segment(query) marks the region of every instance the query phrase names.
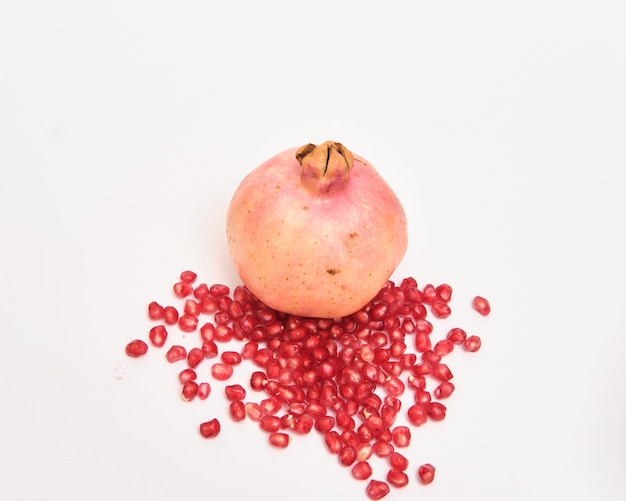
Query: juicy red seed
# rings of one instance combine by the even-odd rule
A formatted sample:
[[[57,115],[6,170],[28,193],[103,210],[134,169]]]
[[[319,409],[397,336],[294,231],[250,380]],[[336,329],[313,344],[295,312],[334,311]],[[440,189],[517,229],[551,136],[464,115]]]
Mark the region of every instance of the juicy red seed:
[[[390,395],[397,397],[404,393],[405,386],[403,382],[399,378],[395,377],[389,377],[383,386],[386,392]]]
[[[414,392],[414,402],[417,404],[426,404],[430,403],[432,399],[431,396],[430,392],[426,390],[416,389]]]
[[[432,420],[436,421],[440,421],[444,419],[446,414],[446,406],[438,402],[432,402],[426,405],[426,410],[428,415]]]
[[[275,354],[271,350],[267,348],[261,348],[254,354],[252,360],[254,364],[258,366],[266,369],[270,362],[275,358]]]
[[[178,345],[173,345],[166,353],[166,359],[169,363],[173,363],[187,358],[187,353],[186,349],[182,346]]]
[[[216,418],[211,420],[200,424],[200,434],[205,438],[212,438],[218,435],[220,431],[221,427],[219,422]]]
[[[447,338],[455,344],[460,344],[464,342],[466,338],[466,332],[462,329],[457,327],[450,330],[447,334]]]
[[[293,428],[294,431],[300,433],[305,434],[310,432],[314,424],[313,419],[307,415],[303,415],[296,419]]]
[[[242,349],[241,354],[241,358],[245,360],[251,360],[254,355],[258,349],[258,343],[251,341],[250,341],[246,343]]]
[[[202,349],[194,347],[189,352],[187,356],[187,362],[190,368],[196,368],[205,357],[205,354]]]
[[[232,376],[233,372],[233,367],[230,365],[222,363],[214,363],[211,368],[211,372],[213,377],[218,380],[227,380]]]
[[[435,467],[429,463],[419,466],[418,471],[417,470],[419,480],[424,484],[430,484],[434,480],[435,472]]]
[[[208,359],[216,357],[218,353],[218,348],[215,342],[211,341],[205,341],[202,345],[201,349],[204,357]]]
[[[373,453],[373,449],[371,444],[369,443],[361,443],[357,449],[357,461],[366,461],[371,457]]]
[[[408,468],[409,462],[407,458],[403,455],[397,452],[392,452],[389,456],[388,460],[391,467],[395,469],[403,471]]]
[[[263,415],[263,411],[260,405],[252,402],[245,403],[245,410],[246,414],[252,421],[259,422]]]
[[[396,469],[390,469],[387,475],[387,481],[392,485],[399,488],[403,487],[408,485],[409,479],[407,474],[400,470]]]
[[[263,389],[267,383],[268,379],[265,373],[258,371],[256,371],[251,374],[250,384],[253,390],[259,391]]]
[[[447,303],[451,300],[452,293],[452,289],[450,285],[446,284],[442,284],[436,287],[436,292],[439,298],[443,301]]]
[[[438,295],[436,290],[432,284],[429,284],[425,285],[422,292],[423,298],[423,302],[426,303],[431,303],[435,300],[437,299]]]
[[[186,270],[181,273],[180,278],[182,282],[190,284],[194,282],[197,278],[197,274],[196,273],[192,271]]]
[[[390,492],[390,488],[388,484],[382,481],[372,479],[369,483],[366,489],[366,493],[369,498],[373,500],[379,500],[386,496]]]
[[[233,336],[233,330],[228,326],[223,324],[218,324],[215,328],[214,338],[216,342],[230,342]]]
[[[280,448],[285,448],[289,445],[290,439],[289,435],[285,433],[276,432],[272,432],[269,436],[269,443],[273,446]]]
[[[185,302],[184,308],[183,310],[185,314],[197,317],[201,312],[201,308],[200,303],[196,301],[191,299],[187,299]]]
[[[444,399],[450,396],[453,392],[455,388],[454,384],[448,381],[443,381],[435,388],[434,393],[435,397],[439,399]]]
[[[331,453],[336,454],[340,451],[343,446],[342,439],[339,434],[335,431],[330,431],[324,434],[324,440],[328,448]]]
[[[265,415],[260,418],[259,424],[262,430],[269,432],[274,432],[278,431],[281,427],[281,420],[279,417],[272,415]]]
[[[416,404],[412,406],[407,410],[407,416],[412,425],[416,426],[420,426],[426,423],[428,415],[426,408],[423,405]]]
[[[205,341],[214,341],[215,337],[215,327],[212,323],[206,322],[200,329],[200,335],[202,340]]]
[[[178,322],[179,316],[178,311],[172,306],[166,306],[163,310],[163,319],[166,324],[170,325],[174,325]]]
[[[282,408],[282,404],[278,398],[273,396],[265,399],[261,400],[260,405],[265,415],[266,414],[275,414]]]
[[[357,457],[357,451],[353,446],[345,445],[340,451],[338,457],[340,463],[344,466],[350,466],[356,461]]]
[[[183,298],[193,293],[193,287],[189,283],[181,282],[176,283],[173,287],[174,293],[178,298]]]
[[[414,390],[424,390],[426,387],[426,380],[424,376],[422,375],[423,376],[410,375],[407,380],[407,382],[408,386]]]
[[[149,338],[153,346],[161,348],[165,343],[167,339],[168,334],[164,325],[158,325],[151,328],[149,332]]]
[[[185,383],[197,379],[197,375],[195,371],[191,368],[187,368],[187,369],[182,370],[179,374],[178,378],[181,383]]]
[[[410,446],[411,437],[411,433],[409,428],[405,426],[396,426],[392,431],[392,439],[396,447],[404,448]]]
[[[211,387],[209,383],[207,382],[203,382],[198,385],[197,396],[198,399],[205,400],[209,396],[211,391]]]
[[[216,297],[228,295],[231,289],[227,286],[222,284],[214,284],[210,286],[209,291],[211,296]]]
[[[443,339],[438,341],[433,348],[433,352],[440,357],[446,356],[448,354],[452,352],[454,348],[454,344],[452,340],[448,339]]]
[[[484,316],[488,315],[491,310],[488,300],[480,296],[475,296],[472,302],[472,307],[479,313]]]
[[[430,338],[428,334],[422,332],[418,332],[415,336],[415,347],[418,352],[422,353],[427,351],[431,349],[431,342]]]
[[[238,384],[230,385],[224,387],[225,394],[227,399],[231,401],[238,400],[243,400],[246,396],[246,390],[242,386]]]
[[[431,364],[426,362],[418,364],[417,363],[414,367],[413,365],[412,371],[415,376],[423,376],[429,374],[431,369]]]
[[[201,308],[201,312],[207,314],[211,314],[215,313],[218,309],[218,305],[216,300],[213,296],[209,295],[201,298],[200,306]]]
[[[441,319],[449,317],[451,313],[451,309],[448,304],[442,301],[436,300],[431,305],[431,311],[436,318],[441,318]]]
[[[229,411],[231,418],[235,421],[241,421],[245,419],[246,414],[246,406],[242,401],[238,400],[236,401],[232,401],[229,405]]]
[[[442,363],[432,364],[431,368],[430,375],[441,381],[448,381],[453,377],[452,373],[447,365]]]
[[[470,335],[472,336],[467,337],[463,343],[463,346],[465,350],[471,352],[475,352],[479,350],[481,346],[481,338],[475,335]]]
[[[197,395],[198,391],[198,384],[194,381],[188,381],[183,384],[182,393],[182,397],[184,401],[190,401],[194,399]]]
[[[382,441],[378,441],[373,444],[372,448],[372,452],[377,456],[382,458],[383,457],[389,457],[394,451],[393,445],[388,442]]]
[[[233,351],[226,351],[222,353],[221,358],[224,363],[231,365],[236,365],[240,364],[242,359],[241,355],[237,352]]]
[[[148,350],[148,346],[143,340],[135,339],[127,344],[125,350],[127,355],[134,358],[142,356],[146,354]]]
[[[364,480],[368,478],[372,475],[372,469],[369,463],[365,461],[361,461],[356,463],[353,467],[351,471],[354,478],[358,480]]]
[[[209,290],[207,284],[203,283],[197,286],[194,290],[193,294],[196,298],[201,300],[209,295]]]
[[[319,432],[323,433],[327,432],[331,430],[335,424],[335,420],[332,416],[324,415],[318,417],[315,421],[315,427]]]
[[[160,320],[163,318],[164,312],[164,308],[156,302],[152,301],[148,306],[148,315],[151,320]]]
[[[418,319],[416,322],[416,328],[415,326],[416,333],[420,333],[430,335],[433,331],[433,326],[428,320],[422,319]]]

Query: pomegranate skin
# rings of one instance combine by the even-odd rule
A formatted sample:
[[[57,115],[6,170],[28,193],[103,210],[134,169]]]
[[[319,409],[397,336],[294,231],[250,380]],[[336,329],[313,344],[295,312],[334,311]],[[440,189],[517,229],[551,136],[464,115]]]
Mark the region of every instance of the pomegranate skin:
[[[237,272],[248,289],[269,307],[289,314],[321,318],[339,318],[355,312],[373,298],[389,278],[404,256],[408,242],[406,216],[398,198],[376,170],[363,157],[350,155],[353,165],[336,181],[317,186],[316,180],[304,179],[305,171],[296,155],[297,147],[282,152],[263,163],[245,177],[235,192],[227,212],[226,226],[229,249]]]

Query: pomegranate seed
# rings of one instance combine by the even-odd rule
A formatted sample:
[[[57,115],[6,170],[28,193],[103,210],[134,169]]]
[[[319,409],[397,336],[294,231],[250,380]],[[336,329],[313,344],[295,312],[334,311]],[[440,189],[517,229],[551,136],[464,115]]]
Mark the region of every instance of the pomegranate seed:
[[[180,382],[184,384],[185,383],[190,381],[194,381],[197,377],[197,376],[196,372],[192,369],[190,368],[186,368],[188,369],[185,369],[180,372],[178,377]]]
[[[231,401],[236,400],[243,400],[246,396],[246,390],[242,386],[238,384],[230,385],[224,387],[225,394],[227,399]]]
[[[403,455],[397,452],[394,452],[389,455],[389,462],[390,466],[394,469],[403,471],[408,468],[409,462],[407,458]]]
[[[168,334],[164,325],[158,325],[151,328],[149,332],[149,338],[153,346],[158,347],[158,348],[163,347],[167,339]]]
[[[373,444],[372,448],[372,452],[377,456],[382,458],[383,457],[389,457],[394,451],[393,445],[388,442],[382,441],[378,441]]]
[[[276,432],[272,432],[269,436],[269,440],[270,444],[276,447],[281,448],[285,448],[289,445],[290,439],[289,435],[285,433]]]
[[[366,489],[366,493],[369,498],[373,500],[379,500],[386,496],[390,492],[390,488],[388,484],[382,481],[372,479],[369,483]]]
[[[314,425],[314,421],[310,416],[306,415],[301,415],[295,422],[293,428],[294,431],[303,434],[309,433]]]
[[[166,353],[166,359],[169,363],[173,363],[187,358],[187,353],[186,349],[182,346],[178,345],[173,345]]]
[[[269,432],[274,432],[278,431],[281,427],[281,419],[276,416],[272,415],[265,415],[260,418],[259,424],[262,430]]]
[[[475,352],[479,350],[481,346],[481,338],[475,335],[470,335],[472,336],[467,337],[463,343],[463,346],[465,350],[471,352]]]
[[[395,377],[390,377],[384,384],[384,388],[386,392],[390,395],[397,397],[404,393],[405,386],[403,382],[399,378]]]
[[[441,381],[446,381],[450,380],[453,376],[449,368],[446,364],[438,363],[432,365],[431,368],[430,375]]]
[[[174,293],[178,298],[183,298],[193,293],[193,287],[189,283],[181,282],[176,283],[173,287]]]
[[[258,371],[254,371],[251,376],[250,384],[253,390],[259,391],[263,389],[268,382],[268,379],[265,373]]]
[[[431,311],[436,318],[441,318],[441,319],[449,317],[451,313],[451,309],[448,304],[439,300],[435,300],[431,305]]]
[[[411,406],[407,411],[407,416],[409,421],[415,426],[421,426],[427,422],[428,413],[425,407],[416,403],[415,405]]]
[[[241,355],[237,352],[233,351],[226,351],[222,353],[221,358],[223,362],[229,365],[236,365],[240,364],[242,359]]]
[[[331,453],[335,454],[339,453],[343,446],[342,439],[336,431],[330,431],[324,434],[324,439],[326,444],[328,448]]]
[[[354,447],[347,445],[342,448],[339,453],[338,457],[340,463],[344,466],[349,466],[353,464],[357,458],[357,451]]]
[[[215,313],[218,309],[218,305],[216,299],[212,296],[201,297],[200,306],[201,312],[205,314],[211,314]]]
[[[369,443],[361,443],[357,449],[357,456],[356,460],[360,462],[362,461],[366,461],[372,456],[373,452],[372,445]]]
[[[207,382],[203,382],[198,385],[197,396],[200,400],[205,400],[209,396],[211,391],[211,387],[209,383]]]
[[[428,304],[433,302],[433,301],[437,299],[438,295],[436,290],[432,284],[429,284],[425,285],[422,291],[423,298],[423,302]]]
[[[435,467],[429,463],[419,466],[418,471],[418,475],[419,479],[422,483],[426,485],[431,483],[434,479],[435,473]]]
[[[396,426],[392,431],[392,439],[396,447],[404,448],[409,446],[411,439],[411,433],[409,428],[405,426]]]
[[[452,352],[454,347],[453,341],[449,339],[443,339],[438,341],[433,348],[433,351],[437,356],[442,357]]]
[[[464,330],[459,328],[453,328],[448,332],[447,337],[447,338],[455,344],[461,344],[465,341],[466,337],[466,334]]]
[[[245,404],[241,400],[232,401],[229,405],[229,411],[231,416],[234,421],[240,421],[244,420],[247,413]]]
[[[358,480],[364,480],[368,478],[372,475],[372,469],[369,463],[365,461],[361,461],[356,463],[353,467],[351,471],[354,478]]]
[[[252,421],[259,422],[263,414],[263,410],[259,404],[251,402],[245,403],[245,410],[246,414]]]
[[[454,384],[448,381],[443,381],[435,388],[434,393],[435,397],[439,399],[444,399],[450,396],[453,392],[455,388]]]
[[[142,356],[146,354],[148,350],[148,345],[142,340],[137,339],[128,343],[125,350],[127,355],[134,358]]]
[[[214,363],[211,368],[211,372],[213,377],[218,380],[226,380],[230,378],[233,373],[233,367],[230,365],[222,363]]]
[[[440,421],[444,419],[446,414],[446,407],[442,404],[438,402],[432,402],[426,405],[426,410],[428,415],[432,420],[436,421]]]
[[[178,311],[172,306],[166,306],[163,310],[163,319],[166,324],[170,325],[174,325],[178,322],[179,316]]]
[[[428,334],[422,332],[418,332],[415,336],[415,347],[417,351],[422,353],[427,351],[431,349],[431,342],[430,338]]]
[[[472,307],[479,313],[484,316],[486,316],[490,313],[491,309],[488,300],[480,296],[475,296],[472,302]]]
[[[194,290],[193,294],[197,299],[201,300],[205,298],[209,295],[209,290],[207,284],[203,283],[197,286]]]
[[[159,320],[163,319],[164,313],[164,308],[156,302],[152,301],[148,306],[148,315],[151,320]]]
[[[282,403],[275,397],[271,397],[261,400],[260,404],[264,414],[275,414],[282,409]]]
[[[387,476],[387,482],[392,485],[399,488],[403,487],[408,485],[409,479],[407,474],[400,470],[396,469],[389,469]]]
[[[443,301],[447,303],[451,300],[452,293],[452,289],[450,285],[446,284],[442,284],[436,287],[436,292],[439,298]]]
[[[258,349],[258,343],[251,341],[250,341],[246,343],[242,349],[241,354],[241,358],[245,360],[249,360],[253,358],[254,355]]]
[[[222,324],[218,324],[215,328],[214,337],[216,342],[228,342],[232,340],[233,334],[233,330],[229,326]]]
[[[231,289],[227,286],[222,284],[215,284],[210,286],[209,291],[211,296],[216,297],[228,295]]]
[[[218,435],[221,429],[219,421],[216,418],[209,421],[200,424],[200,434],[205,438],[212,438]]]
[[[318,417],[315,421],[315,429],[322,433],[325,433],[331,430],[335,424],[335,420],[332,416],[324,415]]]
[[[198,392],[198,384],[194,381],[188,381],[183,384],[182,393],[182,399],[185,401],[189,401],[193,400],[196,396]]]
[[[182,282],[189,284],[193,283],[197,279],[197,275],[195,272],[186,270],[181,273],[180,278]]]
[[[201,350],[204,357],[205,358],[209,359],[214,358],[218,355],[218,348],[215,342],[211,341],[205,341],[202,345],[202,346]]]
[[[198,366],[201,361],[205,358],[205,354],[202,349],[198,348],[192,348],[189,352],[187,356],[187,362],[190,368],[194,368]]]

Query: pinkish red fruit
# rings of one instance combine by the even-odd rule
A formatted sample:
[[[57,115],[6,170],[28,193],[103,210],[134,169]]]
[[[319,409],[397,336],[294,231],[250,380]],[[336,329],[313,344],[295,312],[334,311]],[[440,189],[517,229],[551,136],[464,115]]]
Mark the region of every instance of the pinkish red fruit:
[[[395,469],[389,469],[387,476],[387,482],[395,487],[399,488],[408,485],[409,481],[408,475],[403,471]]]
[[[166,328],[162,325],[158,325],[151,328],[149,332],[149,338],[154,347],[163,347],[167,339],[168,335]]]
[[[488,315],[491,310],[488,300],[480,296],[475,296],[472,302],[473,308],[479,313],[484,316]]]
[[[351,471],[354,478],[358,480],[364,480],[368,478],[372,475],[372,469],[369,463],[365,461],[361,461],[356,463],[353,467]]]
[[[420,481],[424,484],[430,484],[434,480],[435,472],[435,468],[432,464],[427,463],[422,465],[418,467],[418,477]]]
[[[463,346],[465,350],[471,352],[475,352],[479,350],[481,346],[481,338],[475,335],[470,335],[472,336],[467,337],[463,343]]]
[[[214,363],[211,368],[211,373],[214,378],[221,381],[229,379],[233,373],[233,367],[230,365],[222,363]]]
[[[290,439],[289,435],[285,433],[277,432],[272,432],[269,436],[269,443],[275,447],[280,448],[285,448],[289,445]]]
[[[310,317],[338,318],[353,313],[375,296],[402,259],[407,245],[406,217],[398,199],[369,162],[351,153],[339,143],[327,142],[318,146],[310,144],[298,149],[290,149],[271,158],[249,174],[236,189],[227,213],[227,234],[231,255],[238,273],[251,292],[267,305],[280,311]]]
[[[173,363],[187,358],[187,353],[186,349],[182,346],[178,345],[173,345],[166,353],[166,359],[169,363]]]

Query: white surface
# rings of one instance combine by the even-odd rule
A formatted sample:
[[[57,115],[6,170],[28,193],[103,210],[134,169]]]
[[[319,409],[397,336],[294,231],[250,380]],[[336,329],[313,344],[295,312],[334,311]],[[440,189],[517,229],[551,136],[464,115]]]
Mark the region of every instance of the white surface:
[[[451,358],[457,386],[446,420],[414,431],[413,466],[428,460],[438,467],[436,483],[424,488],[415,482],[387,499],[456,500],[626,500],[625,238],[626,140],[626,3],[619,1],[478,2],[314,2],[301,7],[299,2],[5,2],[0,9],[0,280],[1,355],[0,498],[15,500],[63,499],[68,500],[239,499],[280,500],[365,499],[364,487],[338,466],[315,436],[297,440],[284,452],[270,449],[253,425],[224,422],[224,433],[211,443],[197,437],[196,424],[207,415],[225,415],[217,383],[210,401],[185,405],[177,398],[176,367],[166,366],[159,354],[133,361],[123,355],[124,343],[147,332],[146,305],[150,300],[170,301],[169,287],[183,269],[195,269],[205,281],[238,284],[226,251],[223,219],[229,197],[244,174],[277,151],[311,141],[338,140],[370,160],[394,188],[405,205],[410,225],[410,247],[394,279],[412,275],[422,284],[448,282],[455,288],[452,321],[484,337],[481,352]],[[494,313],[484,320],[467,306],[474,293],[491,299]]]

